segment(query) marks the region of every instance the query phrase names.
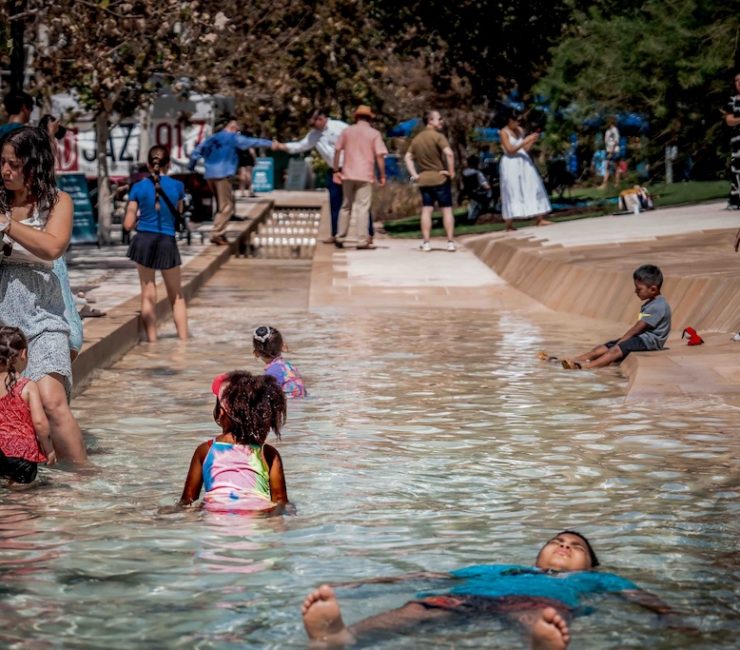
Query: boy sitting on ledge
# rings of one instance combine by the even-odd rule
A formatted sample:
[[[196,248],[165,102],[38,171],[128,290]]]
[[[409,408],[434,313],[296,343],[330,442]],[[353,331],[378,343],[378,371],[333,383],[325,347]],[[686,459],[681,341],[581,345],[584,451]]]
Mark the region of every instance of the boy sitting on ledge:
[[[624,359],[630,352],[658,350],[663,348],[671,327],[671,309],[661,292],[663,276],[659,268],[653,265],[643,265],[636,269],[633,274],[636,295],[643,301],[637,322],[619,338],[597,346],[588,352],[572,359],[563,359],[562,364],[565,369],[599,368]]]

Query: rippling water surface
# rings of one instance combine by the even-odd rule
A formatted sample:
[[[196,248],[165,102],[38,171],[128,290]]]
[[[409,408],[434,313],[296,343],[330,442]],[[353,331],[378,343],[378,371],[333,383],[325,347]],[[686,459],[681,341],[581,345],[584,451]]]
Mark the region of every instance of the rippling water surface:
[[[298,610],[305,593],[317,584],[421,570],[445,570],[476,563],[532,563],[541,541],[563,527],[575,527],[591,537],[606,569],[626,576],[685,612],[695,634],[663,629],[651,613],[613,598],[597,601],[593,615],[575,619],[572,648],[736,647],[738,633],[738,527],[738,412],[719,403],[624,404],[625,381],[614,371],[571,373],[535,360],[537,350],[584,346],[577,333],[554,328],[555,318],[476,311],[296,312],[238,307],[225,312],[218,309],[225,299],[242,304],[239,292],[212,291],[193,303],[190,313],[195,338],[184,344],[165,337],[155,346],[140,346],[99,377],[74,406],[92,449],[97,472],[90,477],[43,468],[40,482],[27,492],[0,492],[0,646],[16,648],[187,648],[302,647],[306,644]],[[249,332],[265,321],[282,328],[292,352],[287,355],[304,373],[312,398],[289,404],[289,421],[279,444],[296,515],[261,520],[170,509],[178,499],[194,447],[215,432],[209,386],[214,374],[237,367],[260,370],[251,353]],[[521,647],[520,636],[495,621],[479,621],[455,627],[421,629],[413,636],[396,638],[377,647]],[[401,604],[427,584],[339,589],[347,622]]]

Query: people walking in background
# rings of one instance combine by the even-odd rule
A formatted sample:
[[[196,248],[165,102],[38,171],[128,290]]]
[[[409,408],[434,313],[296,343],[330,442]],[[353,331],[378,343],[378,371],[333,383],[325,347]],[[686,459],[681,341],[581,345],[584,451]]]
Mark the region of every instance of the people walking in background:
[[[252,197],[256,196],[252,190],[252,174],[256,159],[256,152],[254,148],[249,148],[245,150],[237,150],[238,158],[238,183],[237,196],[242,198],[245,197]],[[242,128],[240,134],[246,137],[254,137],[246,128]]]
[[[6,123],[0,126],[0,140],[7,134],[16,129],[28,124],[34,105],[33,98],[28,94],[22,91],[12,91],[4,97],[3,102],[8,117]]]
[[[527,135],[521,125],[522,116],[511,108],[505,115],[506,126],[499,131],[503,153],[500,162],[500,178],[502,214],[507,230],[515,230],[512,220],[536,218],[536,226],[552,224],[544,218],[551,210],[550,202],[543,182],[528,152],[539,138],[538,132]]]
[[[80,428],[69,407],[68,399],[71,394],[72,378],[70,351],[70,328],[65,316],[64,292],[59,277],[53,273],[54,260],[62,256],[68,247],[72,232],[73,204],[69,194],[57,190],[54,172],[54,159],[48,134],[39,128],[26,126],[12,131],[2,141],[0,160],[3,181],[0,187],[0,228],[5,242],[2,272],[0,276],[0,324],[19,328],[28,340],[29,357],[25,375],[37,383],[51,428],[53,444],[59,458],[83,463],[87,457]]]
[[[28,343],[20,329],[12,327],[0,327],[0,478],[8,479],[12,483],[31,483],[36,477],[38,463],[56,464],[56,455],[52,445],[48,420],[45,414],[38,386],[32,381],[20,375],[28,364]]]
[[[381,187],[385,185],[385,156],[388,152],[380,132],[370,125],[375,115],[369,106],[361,105],[355,111],[355,124],[346,128],[340,135],[336,143],[333,164],[334,182],[342,185],[343,199],[335,245],[341,248],[348,234],[351,216],[355,217],[357,238],[357,249],[370,249],[375,248],[368,235],[373,186],[376,181],[376,165],[378,172],[378,182]]]
[[[293,154],[303,153],[315,149],[328,166],[327,188],[329,193],[331,222],[331,237],[324,241],[324,243],[333,244],[337,235],[339,220],[339,216],[343,199],[342,184],[335,182],[333,176],[335,146],[341,134],[349,125],[345,121],[329,118],[329,109],[315,109],[308,120],[311,130],[302,140],[283,143],[273,141],[273,149]],[[371,217],[368,221],[368,237],[371,243],[374,236],[374,229]],[[340,157],[340,166],[342,161]]]
[[[412,181],[416,183],[420,190],[422,198],[421,225],[422,237],[421,250],[425,252],[431,251],[431,242],[432,214],[435,202],[442,211],[444,228],[447,238],[447,250],[455,253],[456,247],[454,240],[454,216],[452,210],[452,199],[451,182],[455,176],[453,152],[448,140],[441,132],[444,126],[444,121],[438,110],[428,110],[424,116],[425,128],[413,139],[405,156],[404,161]]]
[[[151,175],[135,183],[130,190],[123,226],[128,232],[135,227],[137,231],[128,248],[127,256],[136,263],[141,287],[141,318],[148,342],[157,341],[156,314],[156,270],[161,270],[172,311],[178,337],[185,340],[188,336],[186,305],[181,286],[181,260],[175,235],[177,214],[182,208],[185,191],[183,183],[167,176],[171,157],[167,148],[158,145],[151,148],[148,154],[148,168]]]
[[[275,328],[268,326],[261,326],[256,328],[253,334],[253,354],[265,364],[264,373],[274,377],[285,393],[287,398],[302,398],[306,396],[306,390],[302,376],[293,364],[283,358],[283,353],[286,349],[281,333]]]
[[[615,186],[619,187],[621,175],[621,169],[618,164],[618,160],[620,155],[620,134],[614,117],[610,117],[607,123],[608,127],[604,135],[604,142],[606,155],[604,173],[603,179],[601,187],[603,189],[607,187],[610,176],[613,174],[615,178]]]
[[[734,94],[728,102],[724,110],[724,119],[726,124],[730,129],[730,186],[731,184],[728,205],[736,209],[740,209],[740,72],[737,72],[734,77],[733,88]],[[738,240],[736,237],[735,250],[738,251]]]
[[[281,456],[273,446],[264,442],[272,429],[278,439],[286,416],[286,400],[282,390],[272,376],[255,376],[243,371],[234,371],[217,376],[212,383],[212,390],[217,399],[212,416],[221,430],[220,435],[199,445],[193,455],[179,505],[190,505],[199,498],[201,489],[205,488],[204,505],[206,509],[219,512],[257,512],[272,511],[289,503]]]
[[[245,137],[239,133],[239,122],[231,118],[222,129],[196,146],[191,153],[188,169],[193,171],[198,160],[203,158],[205,165],[205,178],[216,199],[217,207],[210,239],[212,243],[219,245],[227,245],[228,241],[224,235],[229,219],[234,215],[234,202],[231,178],[236,174],[239,162],[238,151],[258,147],[271,147],[272,140]]]

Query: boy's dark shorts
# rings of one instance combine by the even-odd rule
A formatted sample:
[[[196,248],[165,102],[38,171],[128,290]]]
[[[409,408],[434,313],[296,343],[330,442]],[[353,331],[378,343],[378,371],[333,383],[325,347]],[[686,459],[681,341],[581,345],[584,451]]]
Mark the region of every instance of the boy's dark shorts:
[[[36,478],[37,472],[37,463],[20,458],[14,457],[8,457],[0,452],[0,477],[9,479],[17,483],[31,483]]]
[[[447,594],[449,595],[430,596],[418,600],[410,601],[429,609],[440,609],[463,615],[489,614],[498,615],[514,614],[518,612],[549,607],[553,607],[563,614],[568,613],[568,607],[561,601],[544,597],[528,596],[518,596],[488,597],[459,594]]]
[[[627,357],[631,352],[648,351],[648,349],[643,340],[638,336],[634,336],[622,342],[615,340],[608,341],[604,345],[608,348],[618,346],[622,352],[623,358]]]
[[[436,202],[440,208],[447,207],[452,207],[452,198],[451,185],[450,181],[447,181],[440,185],[419,188],[421,193],[423,206],[428,207],[434,206]]]

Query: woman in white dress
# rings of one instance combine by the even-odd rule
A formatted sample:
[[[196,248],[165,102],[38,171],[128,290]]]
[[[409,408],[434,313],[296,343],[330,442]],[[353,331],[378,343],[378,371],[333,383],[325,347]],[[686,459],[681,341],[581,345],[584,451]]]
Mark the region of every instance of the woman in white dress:
[[[528,153],[539,137],[538,132],[526,136],[521,125],[521,116],[513,113],[508,117],[506,127],[500,130],[500,136],[503,153],[500,162],[500,179],[502,214],[507,230],[515,230],[512,220],[535,218],[538,226],[552,224],[544,218],[552,209],[542,180]]]

